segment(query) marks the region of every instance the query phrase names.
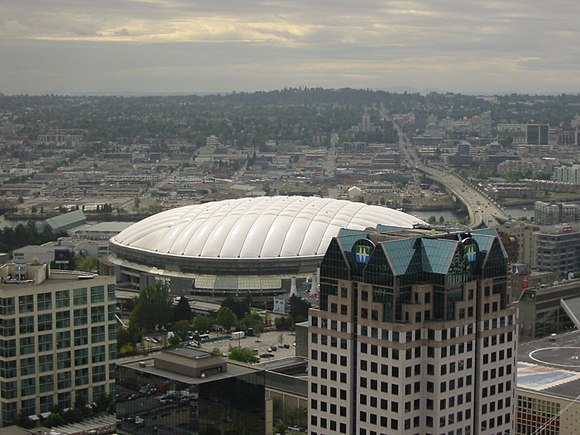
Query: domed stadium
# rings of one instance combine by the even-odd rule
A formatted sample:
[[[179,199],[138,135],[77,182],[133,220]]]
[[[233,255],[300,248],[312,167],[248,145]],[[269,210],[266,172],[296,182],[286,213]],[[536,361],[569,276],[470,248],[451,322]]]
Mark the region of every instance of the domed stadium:
[[[415,224],[424,222],[413,216],[392,209],[355,202],[315,197],[278,196],[236,199],[186,206],[162,212],[136,223],[110,239],[111,254],[109,259],[117,276],[118,289],[140,290],[161,280],[170,284],[172,293],[179,295],[202,295],[218,297],[250,294],[258,296],[270,296],[286,292],[296,283],[313,277],[332,238],[342,228],[361,230],[381,224],[411,228]]]

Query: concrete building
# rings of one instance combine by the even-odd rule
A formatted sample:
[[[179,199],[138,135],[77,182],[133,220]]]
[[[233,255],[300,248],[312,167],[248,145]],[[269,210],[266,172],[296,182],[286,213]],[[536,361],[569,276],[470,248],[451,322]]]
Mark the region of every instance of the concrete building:
[[[534,243],[536,254],[532,266],[545,271],[557,271],[565,275],[571,272],[580,271],[580,228],[578,224],[560,224],[556,225],[540,227],[540,230],[534,233]]]
[[[22,264],[38,261],[45,263],[53,263],[60,260],[58,258],[62,252],[68,253],[67,258],[73,267],[74,257],[78,255],[85,256],[90,256],[105,257],[110,254],[109,245],[108,241],[98,240],[86,240],[77,238],[65,237],[61,237],[57,242],[48,242],[42,245],[28,245],[13,251],[12,258],[15,263]],[[61,267],[59,262],[58,266],[53,264],[53,268],[69,268],[67,267]]]
[[[116,333],[115,304],[115,278],[108,276],[104,277],[76,272],[54,272],[45,264],[37,263],[25,265],[6,264],[0,267],[0,367],[1,394],[0,399],[0,427],[12,424],[20,411],[29,416],[39,416],[55,406],[70,409],[79,398],[93,404],[103,394],[115,394]]]
[[[532,259],[535,255],[533,248],[533,233],[536,226],[520,221],[509,221],[497,228],[498,231],[506,233],[513,237],[517,240],[518,248],[517,250],[518,254],[517,263],[528,264],[528,265],[532,263]]]
[[[495,230],[482,230],[467,234],[437,234],[379,226],[376,231],[342,231],[332,241],[321,264],[320,309],[310,309],[309,435],[334,433],[353,434],[482,434],[513,433],[514,423],[517,330],[516,309],[507,284],[507,261],[505,251]]]
[[[526,287],[522,291],[518,306],[519,310],[518,327],[520,342],[549,336],[554,333],[560,333],[574,328],[574,323],[563,307],[563,303],[580,297],[580,279],[575,278],[543,284],[535,283],[531,277],[525,276]]]
[[[526,124],[526,144],[531,145],[549,145],[549,124]]]
[[[553,171],[553,175],[552,179],[555,181],[570,183],[575,184],[580,184],[580,164],[574,164],[569,166],[562,166],[554,167]]]
[[[130,222],[101,222],[99,223],[90,225],[88,224],[70,231],[70,233],[76,237],[91,240],[108,240],[127,228],[133,224]]]
[[[553,225],[565,223],[571,223],[580,222],[580,205],[573,203],[559,203],[536,201],[534,204],[534,222],[538,225]]]

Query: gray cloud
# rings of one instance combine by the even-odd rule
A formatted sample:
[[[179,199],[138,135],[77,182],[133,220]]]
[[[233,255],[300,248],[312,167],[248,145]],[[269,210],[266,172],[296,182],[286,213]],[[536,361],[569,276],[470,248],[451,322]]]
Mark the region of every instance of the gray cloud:
[[[449,0],[389,1],[360,0],[292,1],[229,0],[217,1],[161,0],[49,0],[43,1],[21,0],[0,4],[0,68],[0,92],[9,93],[165,93],[271,89],[285,86],[370,87],[408,86],[420,89],[431,88],[464,92],[577,92],[580,66],[579,34],[576,21],[580,13],[580,3],[570,0],[547,2],[540,0],[461,2]]]

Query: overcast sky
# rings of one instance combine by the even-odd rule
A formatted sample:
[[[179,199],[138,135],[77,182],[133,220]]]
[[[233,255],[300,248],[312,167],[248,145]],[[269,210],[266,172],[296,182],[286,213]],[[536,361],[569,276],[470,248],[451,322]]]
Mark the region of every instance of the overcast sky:
[[[303,86],[309,87],[437,90],[470,93],[527,93],[580,92],[580,0],[453,1],[449,0],[394,1],[384,0],[0,0],[0,93],[11,94],[162,94],[266,90]]]

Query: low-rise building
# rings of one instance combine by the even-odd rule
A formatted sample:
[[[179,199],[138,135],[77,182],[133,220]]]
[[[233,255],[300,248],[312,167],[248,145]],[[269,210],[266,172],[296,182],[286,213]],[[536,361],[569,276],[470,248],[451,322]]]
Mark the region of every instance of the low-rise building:
[[[577,330],[567,334],[551,336],[547,339],[521,344],[518,351],[516,424],[515,434],[572,435],[580,434],[580,402],[578,396],[580,389],[580,334]]]
[[[226,433],[266,435],[272,433],[271,402],[265,400],[265,371],[244,365],[229,363],[222,357],[200,349],[183,348],[165,351],[148,358],[120,364],[117,370],[118,375],[117,430],[119,434],[142,434],[145,427],[167,433]]]

